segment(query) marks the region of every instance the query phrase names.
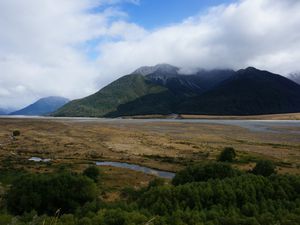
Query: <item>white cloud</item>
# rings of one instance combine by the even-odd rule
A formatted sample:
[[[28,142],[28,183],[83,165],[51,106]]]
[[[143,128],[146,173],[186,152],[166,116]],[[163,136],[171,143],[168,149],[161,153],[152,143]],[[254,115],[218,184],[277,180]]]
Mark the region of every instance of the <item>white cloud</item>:
[[[89,94],[97,90],[96,79],[100,72],[101,68],[99,68],[91,61],[87,57],[84,46],[86,42],[108,35],[110,29],[110,24],[117,19],[121,19],[127,16],[125,13],[115,9],[110,5],[103,11],[96,13],[89,12],[94,8],[102,4],[113,4],[104,0],[0,0],[0,73],[1,87],[0,106],[21,106],[30,103],[38,98],[49,95],[58,95],[73,98],[81,97]],[[19,87],[23,87],[21,92]]]
[[[148,33],[136,40],[124,39],[117,42],[106,43],[101,45],[101,53],[98,60],[104,74],[111,76],[104,76],[106,82],[114,79],[119,75],[129,72],[142,65],[152,65],[163,62],[172,64],[183,67],[187,70],[197,67],[212,69],[217,67],[238,69],[250,66],[254,66],[263,69],[267,69],[274,72],[285,74],[295,70],[299,70],[300,53],[300,1],[294,0],[244,0],[228,5],[223,5],[209,9],[207,13],[189,18],[181,23],[162,28]]]
[[[253,66],[279,73],[284,74],[299,70],[300,54],[300,0],[242,0],[229,5],[222,5],[209,9],[207,13],[193,16],[180,23],[154,30],[147,30],[133,23],[128,23],[127,18],[131,16],[113,6],[121,2],[140,4],[135,0],[0,0],[0,106],[20,106],[29,103],[35,99],[49,95],[59,95],[71,98],[82,97],[91,93],[122,75],[130,72],[143,65],[153,65],[159,63],[168,63],[183,67],[187,71],[197,67],[207,68],[224,67],[237,69],[249,66]],[[93,9],[101,4],[104,10],[96,13]],[[95,60],[90,58],[90,51],[98,54]],[[99,43],[96,47],[97,39]]]

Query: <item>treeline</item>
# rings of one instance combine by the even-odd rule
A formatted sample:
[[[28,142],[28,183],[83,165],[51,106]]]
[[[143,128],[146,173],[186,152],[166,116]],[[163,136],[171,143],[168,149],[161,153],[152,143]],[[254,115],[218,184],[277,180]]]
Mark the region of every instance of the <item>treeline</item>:
[[[300,221],[300,176],[284,175],[277,175],[273,163],[261,161],[252,171],[242,172],[233,168],[228,164],[222,162],[189,166],[185,169],[177,173],[171,184],[165,184],[165,180],[157,179],[151,182],[147,188],[136,190],[132,188],[125,188],[122,194],[122,201],[111,203],[106,203],[99,200],[96,188],[96,183],[101,177],[96,167],[87,169],[83,174],[68,173],[64,172],[55,174],[23,176],[12,184],[6,195],[6,203],[0,216],[0,224],[10,224],[21,225],[25,224],[64,225],[141,225],[145,224],[152,225],[253,225],[298,225]]]

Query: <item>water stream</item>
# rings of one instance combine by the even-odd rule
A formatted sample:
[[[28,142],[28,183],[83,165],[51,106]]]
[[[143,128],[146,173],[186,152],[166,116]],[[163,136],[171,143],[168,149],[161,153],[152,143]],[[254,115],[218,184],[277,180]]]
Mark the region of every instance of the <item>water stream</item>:
[[[146,174],[154,175],[162,178],[171,179],[175,176],[175,173],[165,171],[154,169],[148,167],[140,166],[135,164],[116,162],[111,162],[106,161],[102,162],[96,162],[96,165],[99,166],[109,166],[121,168],[130,169],[136,171],[142,172]]]

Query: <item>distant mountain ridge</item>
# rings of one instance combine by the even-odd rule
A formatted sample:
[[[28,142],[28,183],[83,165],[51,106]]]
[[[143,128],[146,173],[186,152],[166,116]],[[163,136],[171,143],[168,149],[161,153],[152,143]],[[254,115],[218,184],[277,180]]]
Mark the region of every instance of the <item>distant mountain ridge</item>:
[[[142,67],[127,75],[113,82],[94,94],[85,98],[73,101],[67,104],[55,112],[53,116],[81,116],[104,117],[113,117],[133,115],[160,114],[195,114],[244,115],[274,113],[293,112],[300,112],[300,85],[282,76],[278,75],[251,67],[237,71],[227,69],[221,70],[200,70],[194,74],[186,75],[180,74],[180,68],[166,64],[160,64],[153,67]]]
[[[69,102],[69,99],[57,96],[49,96],[51,97],[42,98],[30,105],[20,110],[10,113],[10,115],[29,115],[33,116],[44,115],[48,115],[53,112],[55,111],[64,105]]]
[[[7,115],[12,111],[14,110],[4,108],[0,108],[0,115]]]

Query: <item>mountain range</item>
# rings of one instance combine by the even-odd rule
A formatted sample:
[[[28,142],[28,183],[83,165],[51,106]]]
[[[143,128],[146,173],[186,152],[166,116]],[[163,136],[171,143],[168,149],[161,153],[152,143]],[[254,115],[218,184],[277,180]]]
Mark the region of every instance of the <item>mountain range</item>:
[[[67,103],[69,100],[65,98],[56,96],[49,96],[51,97],[42,98],[30,105],[29,105],[24,108],[14,112],[10,113],[10,115],[28,115],[33,116],[48,115],[51,113],[55,111]]]
[[[80,99],[72,101],[68,103],[52,114],[55,116],[88,117],[114,117],[136,115],[159,114],[200,114],[223,115],[248,115],[277,113],[300,112],[300,85],[282,76],[251,67],[237,71],[231,70],[200,70],[192,74],[187,75],[181,74],[180,68],[166,64],[160,64],[153,67],[141,67],[130,74],[122,77],[103,88],[93,95]]]

